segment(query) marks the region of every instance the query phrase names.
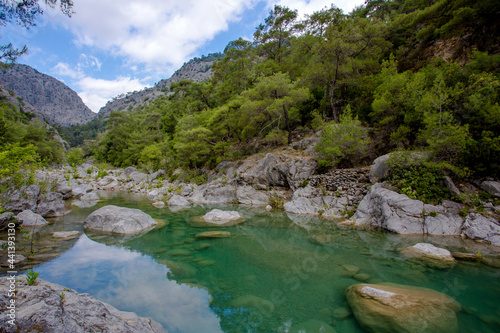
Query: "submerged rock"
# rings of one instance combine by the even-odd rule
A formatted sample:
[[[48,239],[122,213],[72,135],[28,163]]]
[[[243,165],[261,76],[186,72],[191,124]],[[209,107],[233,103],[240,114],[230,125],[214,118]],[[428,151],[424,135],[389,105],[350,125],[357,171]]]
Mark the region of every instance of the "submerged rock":
[[[166,204],[162,201],[156,201],[158,202],[154,202],[152,205],[155,207],[159,208],[163,208],[165,205]]]
[[[112,205],[108,205],[96,210],[87,217],[84,222],[84,228],[94,230],[122,234],[136,233],[153,227],[158,223],[152,217],[138,209],[133,209],[124,207],[120,207]]]
[[[14,326],[9,324],[9,312],[5,311],[0,314],[0,326],[5,328],[9,327],[12,331],[25,332],[37,331],[46,332],[121,332],[127,333],[142,332],[167,333],[161,325],[150,318],[140,317],[134,313],[121,311],[86,294],[80,294],[75,291],[38,278],[37,285],[28,286],[23,276],[20,282],[16,282],[16,308],[19,309],[15,314]],[[4,309],[11,303],[6,293],[1,293],[0,298],[0,308]],[[1,277],[0,284],[3,290],[9,290],[10,280],[6,277]]]
[[[291,331],[293,333],[313,332],[324,333],[336,333],[335,329],[331,326],[328,324],[318,320],[312,319],[297,325],[292,326]]]
[[[400,251],[403,255],[409,258],[415,258],[424,262],[429,266],[437,268],[448,268],[454,266],[456,263],[456,261],[448,250],[436,247],[434,245],[427,243],[418,243],[418,244],[404,248]]]
[[[461,305],[449,296],[430,289],[405,286],[393,284],[359,284],[348,287],[346,293],[347,299],[355,317],[362,328],[371,332],[407,332],[412,333],[423,332],[458,332],[458,325],[456,313],[461,310]]]
[[[264,315],[269,317],[273,313],[275,308],[273,303],[270,301],[254,295],[246,295],[239,297],[231,302],[232,307],[238,307],[249,308],[260,311]]]
[[[66,239],[73,238],[77,237],[80,233],[79,231],[65,231],[61,232],[55,232],[52,234],[54,238],[61,239]]]
[[[196,238],[204,239],[205,238],[228,238],[232,235],[231,234],[230,232],[222,231],[210,231],[201,233],[195,235]]]

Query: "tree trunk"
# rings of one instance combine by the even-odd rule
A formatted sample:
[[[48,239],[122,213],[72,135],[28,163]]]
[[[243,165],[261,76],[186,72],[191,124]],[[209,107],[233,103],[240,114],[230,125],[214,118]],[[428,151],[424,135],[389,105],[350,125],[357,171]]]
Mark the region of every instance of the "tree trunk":
[[[291,130],[289,120],[288,113],[287,109],[285,105],[283,105],[283,110],[284,114],[285,122],[287,128],[288,134],[288,144],[292,143],[291,142]]]

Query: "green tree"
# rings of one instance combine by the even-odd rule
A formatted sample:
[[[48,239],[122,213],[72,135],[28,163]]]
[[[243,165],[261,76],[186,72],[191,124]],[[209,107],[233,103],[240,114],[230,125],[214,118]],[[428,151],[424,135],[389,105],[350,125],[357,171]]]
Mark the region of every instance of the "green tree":
[[[36,25],[36,21],[39,16],[43,14],[43,10],[40,4],[41,0],[5,0],[0,3],[0,26],[4,26],[9,23],[15,23],[27,29]],[[28,51],[28,49],[26,45],[20,49],[15,47],[10,43],[5,45],[0,45],[0,61],[8,61],[13,62],[20,56]],[[73,13],[73,0],[60,0],[59,3],[62,13],[70,17]],[[45,0],[44,3],[50,7],[54,7],[58,2],[58,0]]]
[[[292,10],[286,7],[275,5],[273,10],[271,10],[269,15],[265,20],[265,24],[260,24],[256,29],[254,36],[254,41],[257,45],[257,51],[260,56],[264,56],[271,61],[271,66],[273,73],[283,69],[281,65],[284,58],[289,54],[290,50],[291,41],[295,27],[296,20],[298,13],[296,10]]]
[[[323,167],[332,167],[337,165],[342,162],[346,162],[351,165],[360,161],[366,154],[370,140],[368,136],[368,131],[361,124],[357,116],[353,116],[349,104],[342,115],[340,115],[338,123],[334,122],[327,125],[323,128],[323,132],[320,136],[321,139],[315,147],[315,149],[320,155],[318,162]]]
[[[313,80],[325,85],[332,114],[335,121],[339,120],[339,108],[342,101],[335,98],[335,93],[340,85],[346,85],[353,81],[354,77],[364,72],[370,67],[371,63],[377,59],[388,45],[384,37],[385,29],[383,24],[377,21],[359,18],[350,18],[346,17],[343,19],[337,18],[334,24],[329,25],[325,34],[325,38],[320,40],[315,46],[314,52],[315,56],[309,65],[308,76]]]

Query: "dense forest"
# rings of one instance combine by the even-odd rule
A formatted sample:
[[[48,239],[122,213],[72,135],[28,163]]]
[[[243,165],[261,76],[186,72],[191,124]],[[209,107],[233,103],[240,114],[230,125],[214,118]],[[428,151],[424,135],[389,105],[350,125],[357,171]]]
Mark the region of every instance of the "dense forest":
[[[322,141],[316,146],[321,167],[351,166],[372,161],[374,157],[393,151],[423,151],[428,158],[422,168],[461,177],[466,175],[499,177],[500,173],[500,83],[499,2],[494,0],[475,1],[471,0],[369,0],[348,15],[333,6],[299,19],[299,12],[286,7],[275,6],[263,23],[256,28],[253,41],[239,39],[228,43],[221,59],[213,65],[213,78],[201,83],[185,80],[172,84],[169,93],[134,112],[114,111],[106,122],[99,120],[82,127],[72,127],[63,131],[74,145],[82,145],[83,154],[118,167],[136,165],[149,169],[162,168],[171,171],[179,167],[187,169],[212,168],[222,161],[238,159],[256,152],[286,145],[301,137],[321,130]]]

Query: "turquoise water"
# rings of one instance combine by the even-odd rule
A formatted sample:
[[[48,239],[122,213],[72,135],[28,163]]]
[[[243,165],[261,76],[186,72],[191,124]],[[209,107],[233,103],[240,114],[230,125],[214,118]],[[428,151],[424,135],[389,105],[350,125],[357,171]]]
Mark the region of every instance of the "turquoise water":
[[[168,208],[158,209],[142,198],[132,195],[116,194],[90,208],[75,208],[70,214],[46,227],[48,231],[71,230],[83,230],[83,220],[93,210],[108,204],[139,208],[161,222],[159,227],[133,240],[94,233],[82,233],[78,239],[63,241],[47,241],[47,231],[41,230],[34,239],[40,244],[52,244],[49,248],[59,256],[34,266],[42,278],[91,295],[120,309],[151,317],[162,324],[170,332],[287,332],[297,325],[312,320],[328,323],[338,332],[363,332],[349,311],[344,292],[348,286],[365,281],[370,283],[387,282],[426,287],[448,294],[462,304],[464,311],[458,313],[460,332],[498,332],[500,328],[500,270],[477,263],[460,263],[452,269],[440,270],[427,267],[419,263],[405,260],[396,249],[414,244],[422,239],[406,239],[387,233],[336,228],[334,221],[310,217],[292,216],[276,211],[268,212],[261,208],[238,206],[197,206],[191,209],[174,212]],[[226,228],[200,227],[193,219],[214,208],[240,211],[247,219],[244,223]],[[196,234],[215,230],[231,231],[231,238],[211,239],[197,239]],[[452,239],[450,244],[458,249],[464,244],[458,239]],[[433,239],[439,241],[450,241],[450,239]]]

